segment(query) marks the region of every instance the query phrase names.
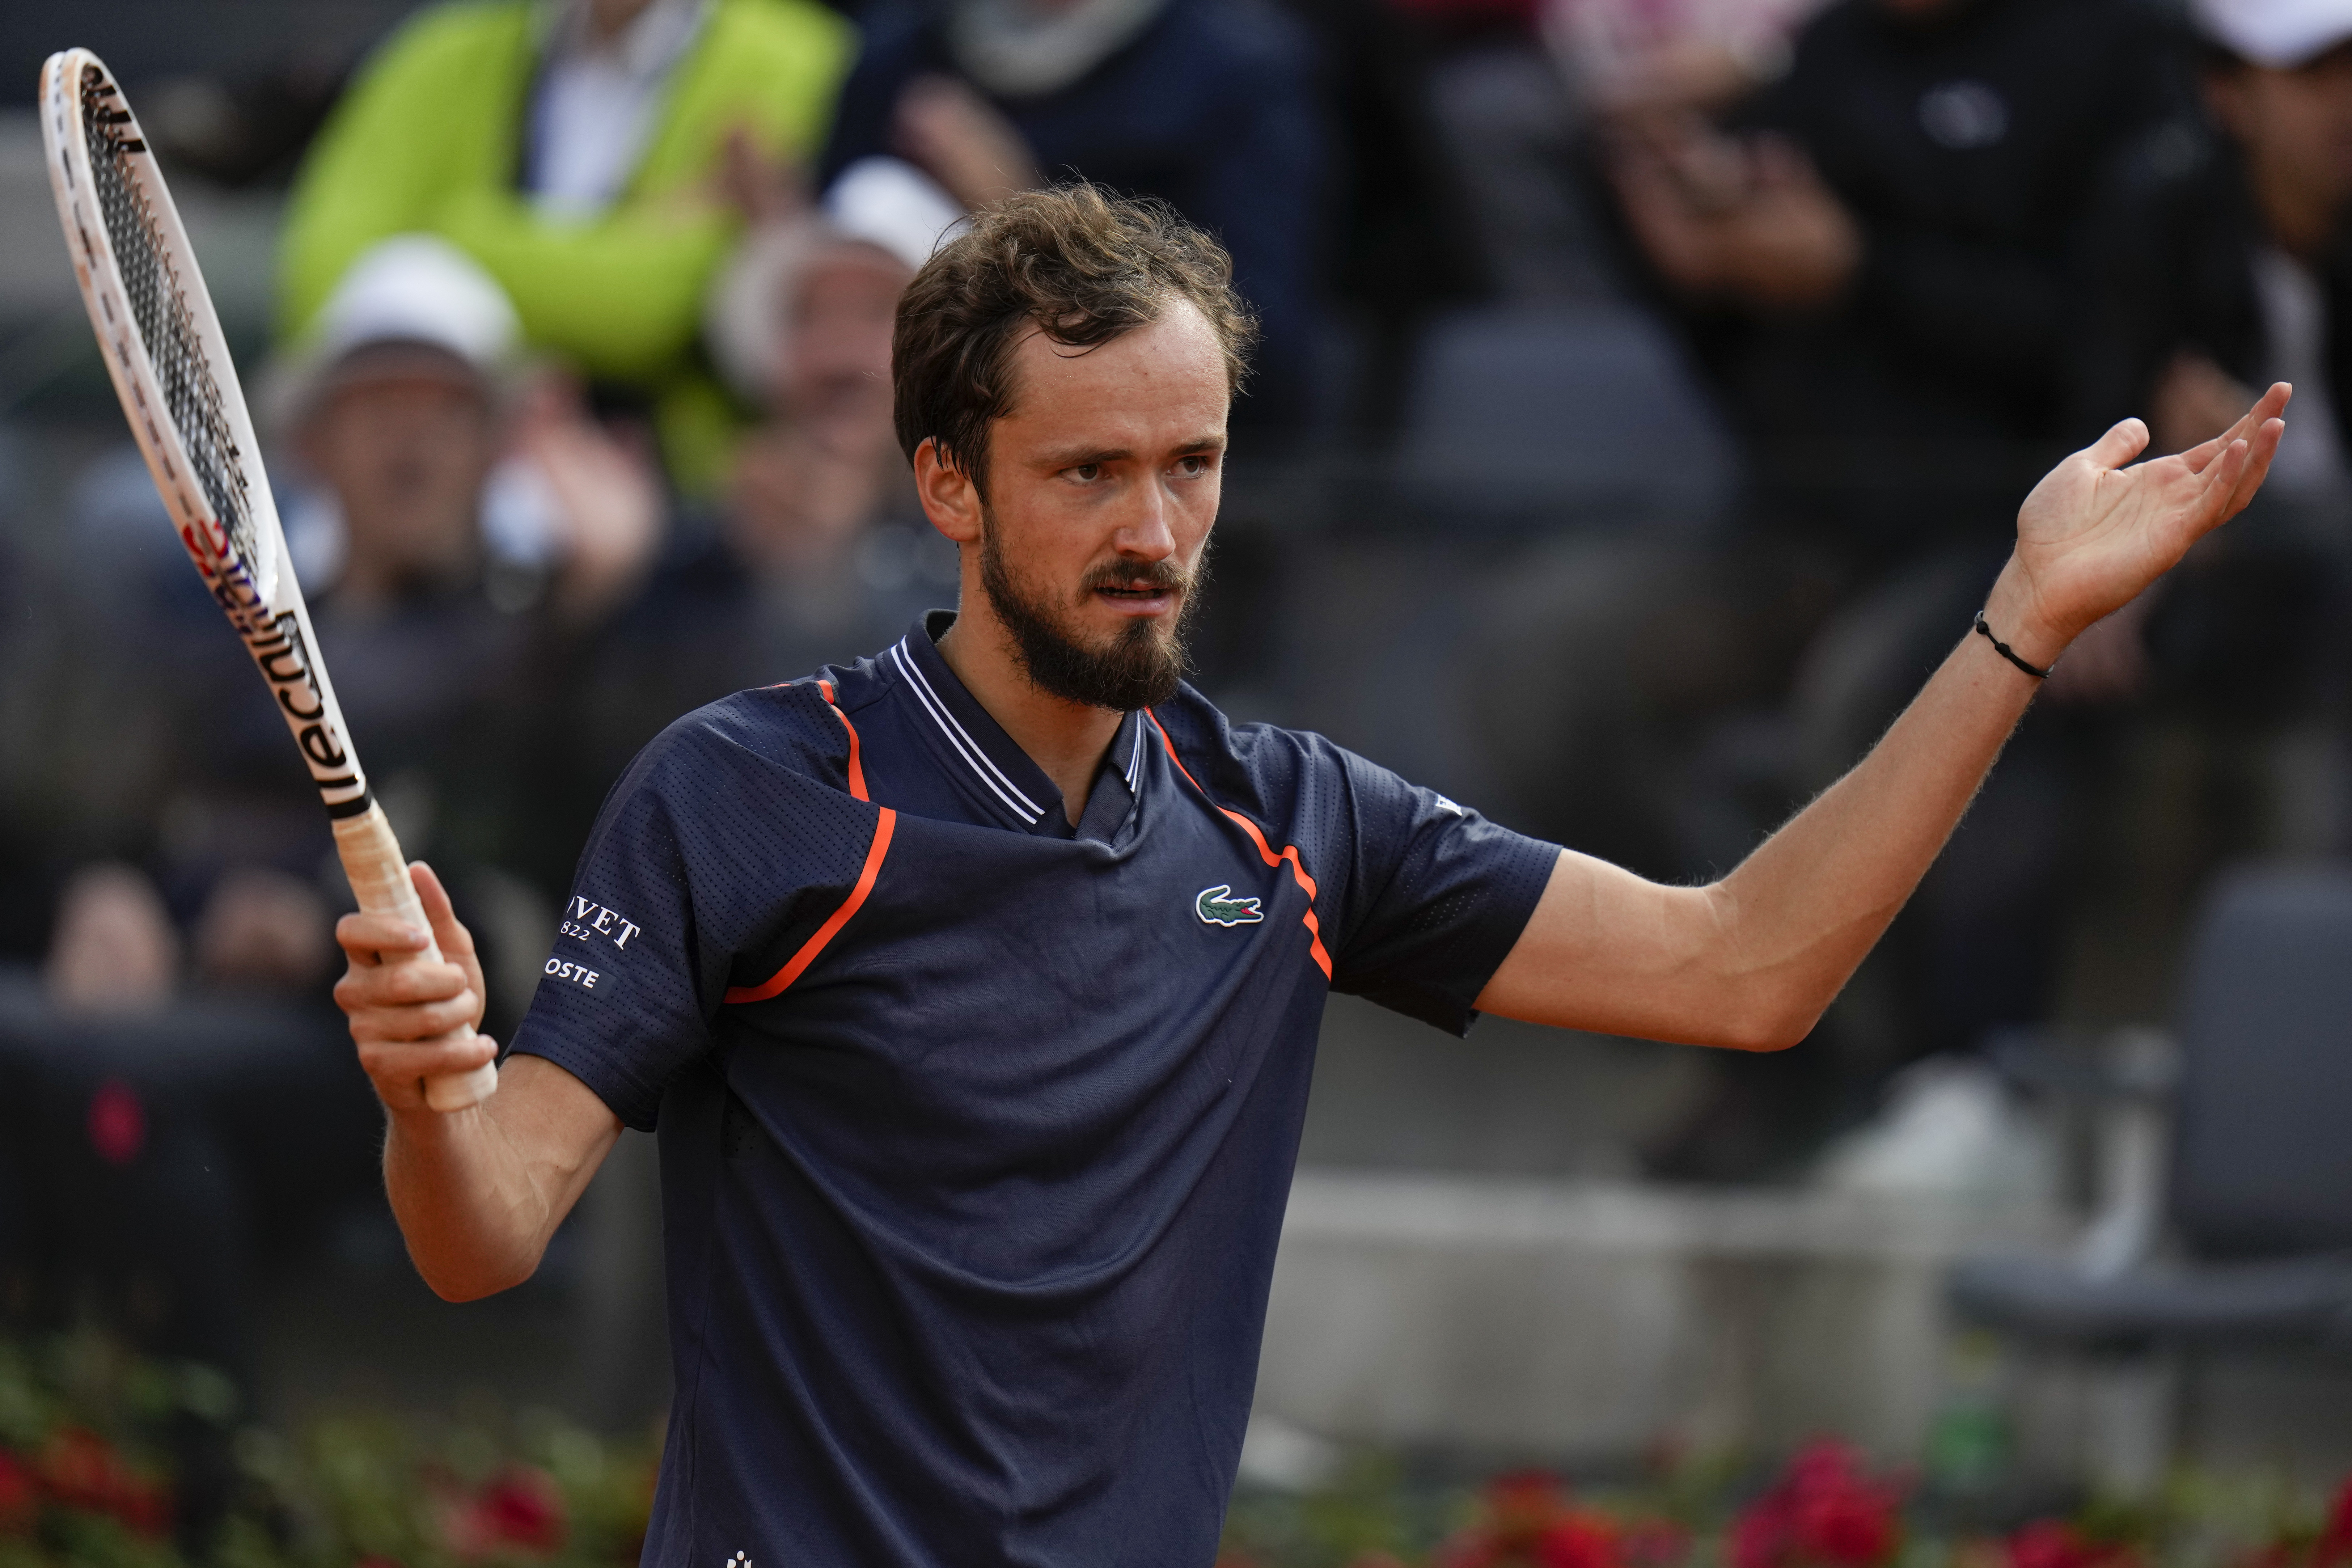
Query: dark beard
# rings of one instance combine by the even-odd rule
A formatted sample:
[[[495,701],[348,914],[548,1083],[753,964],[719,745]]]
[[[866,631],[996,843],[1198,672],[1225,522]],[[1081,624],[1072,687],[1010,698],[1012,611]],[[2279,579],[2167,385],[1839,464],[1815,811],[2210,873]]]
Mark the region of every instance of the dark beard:
[[[986,514],[980,557],[981,581],[998,618],[1013,638],[1016,657],[1028,679],[1042,690],[1065,700],[1120,712],[1158,705],[1173,696],[1189,666],[1186,643],[1208,575],[1206,554],[1192,574],[1170,562],[1108,563],[1090,572],[1080,591],[1090,594],[1102,584],[1139,583],[1182,592],[1175,625],[1164,637],[1150,621],[1132,622],[1106,649],[1088,648],[1071,638],[1044,596],[1033,595],[1015,579],[997,546],[994,516]]]

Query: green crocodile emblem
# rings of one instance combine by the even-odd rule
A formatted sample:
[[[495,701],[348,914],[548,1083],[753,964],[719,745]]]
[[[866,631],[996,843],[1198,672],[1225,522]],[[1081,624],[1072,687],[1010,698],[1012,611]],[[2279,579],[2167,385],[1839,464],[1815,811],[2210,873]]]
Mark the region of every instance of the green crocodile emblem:
[[[1202,922],[1226,927],[1263,921],[1260,901],[1256,897],[1233,898],[1230,885],[1219,885],[1202,890],[1196,900],[1196,911]]]

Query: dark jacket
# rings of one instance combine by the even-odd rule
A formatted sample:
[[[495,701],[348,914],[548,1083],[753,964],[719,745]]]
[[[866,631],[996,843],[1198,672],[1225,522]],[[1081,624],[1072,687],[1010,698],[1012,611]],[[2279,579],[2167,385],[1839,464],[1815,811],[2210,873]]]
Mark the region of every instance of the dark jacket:
[[[1303,31],[1285,16],[1245,0],[1173,0],[1140,35],[1066,89],[1033,98],[990,100],[1025,138],[1041,171],[1050,181],[1078,175],[1126,194],[1161,197],[1223,241],[1234,258],[1236,286],[1259,314],[1264,332],[1248,395],[1235,408],[1235,419],[1278,427],[1296,426],[1307,415],[1314,337],[1313,280],[1324,213],[1327,153],[1308,45]],[[892,123],[899,91],[918,75],[958,75],[940,9],[915,0],[879,0],[860,17],[866,47],[843,92],[820,176],[826,183],[857,158],[893,152]]]
[[[2081,220],[2117,150],[2180,101],[2181,79],[2163,23],[2138,0],[1968,0],[1926,22],[1899,19],[1875,0],[1842,0],[1801,33],[1790,72],[1744,109],[1742,128],[1783,133],[1802,146],[1861,226],[1865,248],[1858,276],[1834,308],[1798,318],[1725,316],[1699,324],[1700,348],[1751,445],[1767,512],[1898,553],[1932,538],[2005,531],[2018,499],[2065,437],[2065,331]]]
[[[2072,410],[2076,433],[2084,440],[2125,416],[2147,414],[2153,390],[2168,362],[2181,351],[2200,352],[2241,382],[2253,386],[2269,374],[2267,338],[2254,277],[2254,258],[2264,237],[2242,160],[2229,142],[2202,122],[2182,118],[2161,126],[2135,143],[2120,160],[2109,196],[2091,229],[2085,306],[2078,317]],[[2326,371],[2344,441],[2352,446],[2352,229],[2346,230],[2319,268],[2327,310]]]

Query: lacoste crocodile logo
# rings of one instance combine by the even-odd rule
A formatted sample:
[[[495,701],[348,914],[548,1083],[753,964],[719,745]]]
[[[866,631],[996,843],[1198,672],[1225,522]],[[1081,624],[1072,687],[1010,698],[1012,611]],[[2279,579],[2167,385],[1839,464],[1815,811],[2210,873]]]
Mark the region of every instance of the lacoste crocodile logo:
[[[1196,900],[1196,912],[1202,922],[1229,928],[1236,925],[1261,922],[1264,917],[1260,908],[1261,900],[1255,897],[1232,898],[1230,885],[1218,885],[1201,891]]]

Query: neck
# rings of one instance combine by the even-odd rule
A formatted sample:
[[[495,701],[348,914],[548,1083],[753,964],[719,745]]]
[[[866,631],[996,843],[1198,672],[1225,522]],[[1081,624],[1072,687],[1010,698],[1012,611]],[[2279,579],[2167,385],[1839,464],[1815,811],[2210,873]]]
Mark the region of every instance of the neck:
[[[996,616],[988,597],[974,583],[966,582],[956,623],[939,643],[939,651],[957,678],[1013,740],[1061,791],[1066,814],[1074,826],[1080,820],[1101,762],[1123,720],[1121,713],[1067,701],[1039,689],[1026,673],[1012,637]]]

